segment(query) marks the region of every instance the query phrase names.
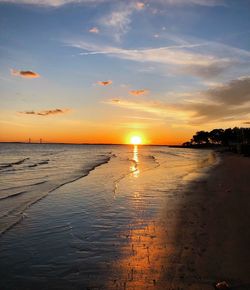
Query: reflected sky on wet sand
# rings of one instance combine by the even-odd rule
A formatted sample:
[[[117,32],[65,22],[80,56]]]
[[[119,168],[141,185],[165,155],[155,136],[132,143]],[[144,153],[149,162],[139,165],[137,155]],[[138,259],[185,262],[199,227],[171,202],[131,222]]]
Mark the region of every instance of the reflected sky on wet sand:
[[[1,279],[0,286],[7,285],[9,289],[30,289],[31,285],[37,289],[60,287],[60,289],[80,289],[84,288],[97,289],[160,289],[175,277],[180,278],[172,269],[170,264],[178,263],[178,253],[175,241],[176,234],[175,230],[178,223],[178,212],[185,198],[185,188],[192,178],[192,174],[211,164],[210,151],[201,152],[185,149],[176,149],[164,147],[142,146],[115,146],[91,147],[83,146],[70,148],[71,155],[80,156],[84,153],[87,159],[93,153],[99,158],[104,158],[105,154],[111,157],[109,161],[97,167],[84,177],[60,187],[26,210],[21,221],[14,227],[3,235],[0,240],[1,249],[0,254],[1,263],[0,270],[4,274]],[[62,163],[69,172],[76,166],[71,158],[65,159],[62,153],[48,157]],[[43,165],[43,175],[50,170],[49,164],[53,161],[49,160],[47,164]],[[39,173],[39,167],[32,167],[38,177]],[[50,148],[50,151],[62,150],[58,147]],[[33,194],[39,194],[39,184]],[[76,158],[79,168],[82,161]],[[32,163],[32,155],[28,161]],[[12,201],[18,203],[13,196]],[[58,181],[60,175],[56,175]],[[31,173],[29,169],[29,179]]]

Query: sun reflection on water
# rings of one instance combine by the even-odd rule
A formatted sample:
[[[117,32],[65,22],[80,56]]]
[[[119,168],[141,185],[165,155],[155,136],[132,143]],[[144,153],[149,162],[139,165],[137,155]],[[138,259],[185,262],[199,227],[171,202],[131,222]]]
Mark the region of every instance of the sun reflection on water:
[[[121,258],[116,260],[113,265],[116,275],[116,279],[110,282],[107,289],[129,289],[134,290],[157,289],[157,290],[164,289],[161,281],[163,273],[166,271],[165,259],[167,254],[169,254],[165,243],[164,232],[164,228],[161,224],[157,224],[153,221],[143,225],[143,221],[140,227],[140,220],[129,232],[124,234],[127,237],[128,243],[122,247],[121,252],[122,253]]]
[[[133,150],[132,165],[131,164],[130,169],[131,173],[132,171],[133,177],[137,178],[139,175],[140,174],[139,165],[138,148],[138,146],[136,145],[134,145]]]

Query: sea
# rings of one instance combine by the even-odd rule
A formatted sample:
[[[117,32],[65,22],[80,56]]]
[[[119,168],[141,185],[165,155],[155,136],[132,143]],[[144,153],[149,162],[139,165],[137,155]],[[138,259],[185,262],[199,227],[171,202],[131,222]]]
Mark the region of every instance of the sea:
[[[0,143],[0,152],[0,289],[6,290],[19,289],[154,289],[161,275],[163,251],[166,251],[162,235],[167,231],[164,222],[167,215],[174,216],[178,214],[178,208],[186,197],[185,192],[190,184],[195,180],[202,180],[219,160],[212,150],[200,150],[180,148],[173,148],[166,146],[100,145],[38,144]]]

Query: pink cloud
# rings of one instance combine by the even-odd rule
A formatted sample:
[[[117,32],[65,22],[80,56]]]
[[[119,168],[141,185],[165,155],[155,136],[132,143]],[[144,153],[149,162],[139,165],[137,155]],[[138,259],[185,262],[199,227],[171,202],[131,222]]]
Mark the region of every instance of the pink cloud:
[[[143,9],[145,6],[146,5],[142,2],[138,2],[137,1],[136,6],[138,9]]]
[[[112,84],[112,80],[107,80],[109,81],[99,81],[96,83],[102,86],[107,86]]]
[[[90,31],[88,32],[97,34],[101,31],[96,27],[92,27],[92,28],[88,30]]]
[[[141,90],[131,90],[129,93],[132,95],[136,96],[140,96],[148,93],[150,91],[143,89]]]
[[[38,78],[41,76],[37,73],[32,71],[27,70],[27,71],[11,69],[11,73],[13,76],[17,76],[25,78]]]

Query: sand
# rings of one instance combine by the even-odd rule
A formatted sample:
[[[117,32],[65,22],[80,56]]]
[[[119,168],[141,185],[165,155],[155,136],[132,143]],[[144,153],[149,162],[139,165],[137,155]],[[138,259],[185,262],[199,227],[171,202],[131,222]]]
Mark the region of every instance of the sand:
[[[250,158],[230,153],[217,153],[222,162],[213,167],[201,178],[194,173],[187,177],[186,181],[177,188],[165,189],[166,183],[161,186],[161,180],[169,180],[168,171],[169,162],[164,166],[159,166],[153,171],[144,171],[144,177],[138,183],[133,183],[136,177],[130,176],[119,184],[120,193],[127,193],[133,197],[131,205],[143,211],[146,206],[154,208],[154,204],[147,204],[149,201],[156,204],[156,213],[147,219],[140,218],[123,231],[119,231],[112,227],[109,231],[90,233],[93,238],[91,243],[79,232],[75,231],[76,236],[72,235],[73,231],[64,221],[71,222],[86,234],[85,213],[75,225],[75,218],[83,210],[77,206],[82,206],[83,201],[88,204],[88,200],[101,211],[99,196],[94,193],[102,190],[92,184],[103,185],[95,182],[106,173],[110,174],[110,168],[101,167],[87,177],[60,188],[26,211],[27,218],[2,237],[1,244],[7,250],[1,252],[6,264],[2,262],[2,270],[9,269],[4,274],[0,285],[11,285],[8,289],[110,289],[145,290],[149,289],[166,290],[213,290],[216,282],[225,281],[235,290],[250,290]],[[158,185],[151,190],[143,183],[145,180]],[[42,245],[37,239],[37,228],[42,230]],[[141,194],[150,194],[155,198],[141,200]],[[197,164],[197,172],[203,169],[205,164]],[[43,260],[42,266],[35,261],[37,257]],[[162,194],[157,196],[157,190],[161,190]],[[124,214],[129,208],[126,203]],[[48,213],[50,223],[44,213]],[[93,195],[89,189],[93,187]],[[109,226],[110,220],[108,216],[107,221]],[[69,198],[74,193],[74,199]],[[78,214],[71,216],[71,212]],[[65,202],[60,204],[59,199]],[[58,268],[53,265],[62,265]],[[215,158],[213,153],[211,159]],[[157,206],[160,199],[160,206]]]
[[[171,289],[175,290],[180,289],[204,290],[215,289],[215,283],[221,281],[226,281],[230,285],[230,289],[250,289],[250,158],[230,153],[219,153],[222,160],[220,164],[213,168],[207,178],[193,182],[185,194],[172,204],[172,208],[175,208],[174,213],[178,208],[178,215],[174,217],[177,221],[173,227],[173,218],[171,215],[166,217],[166,226],[168,233],[165,238],[167,248],[172,248],[171,253],[165,255],[165,262],[166,268],[161,278],[158,282],[158,289]]]

